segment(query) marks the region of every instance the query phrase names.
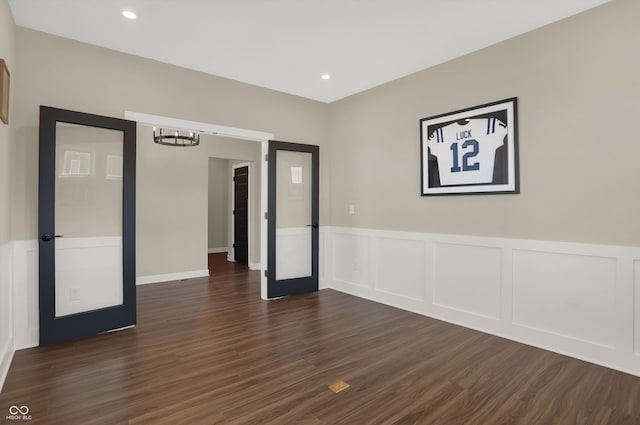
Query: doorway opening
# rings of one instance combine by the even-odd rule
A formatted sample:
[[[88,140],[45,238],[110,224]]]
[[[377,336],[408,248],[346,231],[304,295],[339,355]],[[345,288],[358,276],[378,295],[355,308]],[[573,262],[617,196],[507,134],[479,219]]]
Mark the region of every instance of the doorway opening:
[[[152,126],[165,127],[180,130],[196,130],[201,134],[205,134],[254,142],[260,147],[260,158],[256,163],[256,173],[260,175],[259,188],[255,192],[260,193],[259,200],[254,208],[260,212],[255,220],[260,237],[257,241],[255,249],[259,253],[258,257],[259,261],[255,266],[264,271],[267,261],[267,221],[266,217],[267,209],[267,172],[266,161],[269,140],[273,140],[274,134],[259,131],[237,128],[208,123],[185,120],[130,111],[125,111],[125,119],[136,121],[139,126],[154,127]],[[267,276],[261,272],[261,298],[267,299]]]
[[[220,264],[221,259],[255,270],[260,268],[259,255],[254,248],[254,241],[260,242],[260,235],[254,232],[254,219],[260,215],[252,209],[259,204],[257,200],[260,194],[255,192],[254,187],[261,186],[252,182],[261,178],[253,173],[253,161],[218,157],[208,157],[208,255],[209,275],[213,276],[213,268],[216,264]]]
[[[168,127],[177,131],[184,130],[197,132],[201,135],[211,135],[260,143],[261,156],[253,161],[261,177],[260,184],[260,196],[255,204],[260,205],[259,214],[255,217],[256,227],[260,229],[259,246],[251,247],[251,241],[249,237],[249,253],[254,247],[259,253],[260,263],[255,267],[261,270],[261,298],[266,299],[318,290],[318,208],[319,200],[318,179],[319,161],[318,146],[274,141],[273,134],[206,123],[125,111],[125,118],[136,121],[139,125]],[[282,266],[277,259],[289,258],[285,253],[292,251],[295,244],[283,242],[290,236],[297,240],[308,242],[308,251],[311,255],[310,266],[303,271],[282,274]],[[293,221],[284,220],[297,204],[304,204],[311,207]],[[291,164],[291,157],[305,157],[310,160],[300,164]],[[278,199],[288,199],[296,202],[280,205]],[[309,283],[309,287],[297,285],[299,278]],[[310,178],[304,178],[305,170],[311,171]],[[305,182],[312,184],[305,189]],[[278,197],[276,191],[281,192]]]

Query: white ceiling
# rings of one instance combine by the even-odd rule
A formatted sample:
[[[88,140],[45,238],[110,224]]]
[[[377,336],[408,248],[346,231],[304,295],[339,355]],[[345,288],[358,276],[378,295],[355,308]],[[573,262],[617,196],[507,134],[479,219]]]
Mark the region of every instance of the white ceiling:
[[[610,0],[8,0],[17,25],[156,60],[324,102],[330,102],[449,60],[602,4]],[[139,18],[132,22],[122,17],[121,12],[128,9],[135,12]],[[326,72],[333,77],[324,81],[319,77]]]

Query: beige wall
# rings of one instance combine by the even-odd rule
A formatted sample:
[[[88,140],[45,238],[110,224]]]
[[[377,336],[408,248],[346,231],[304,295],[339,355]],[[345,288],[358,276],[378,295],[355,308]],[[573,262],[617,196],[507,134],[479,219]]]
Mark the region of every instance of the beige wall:
[[[635,21],[640,14],[640,2],[633,0],[616,0],[611,3],[452,61],[353,96],[331,105],[331,224],[369,228],[629,245],[640,245],[640,165],[640,141],[634,128],[640,111],[640,55],[638,51],[640,28]],[[421,118],[514,96],[518,96],[521,195],[420,197],[419,122]],[[356,215],[348,215],[348,204],[356,204]]]
[[[215,158],[209,158],[208,173],[208,248],[221,248],[229,246],[227,233],[229,224],[229,199],[230,185],[229,162],[227,159]]]
[[[11,175],[10,171],[11,165],[11,141],[13,137],[12,131],[15,127],[14,107],[15,97],[15,69],[16,67],[14,59],[14,36],[16,29],[11,12],[9,8],[7,0],[0,0],[0,58],[4,59],[11,75],[11,83],[9,125],[5,124],[0,120],[0,246],[11,240],[10,233],[9,209],[10,185]]]
[[[323,153],[321,192],[322,203],[321,218],[326,225],[329,212],[328,124],[329,106],[325,104],[81,43],[18,27],[16,38],[16,89],[18,93],[12,113],[17,134],[13,156],[15,180],[12,207],[12,239],[37,239],[38,107],[45,105],[123,118],[126,110],[236,127],[273,133],[280,140],[320,145]],[[254,174],[260,172],[259,143],[233,140],[217,143],[203,139],[200,148],[175,149],[153,145],[150,128],[139,127],[137,165],[137,276],[144,276],[206,269],[207,235],[207,182],[208,156],[241,159],[253,158],[258,162]],[[252,244],[251,261],[259,263],[259,239]],[[228,144],[250,146],[242,156],[237,156]],[[214,145],[230,153],[226,155],[215,152]]]

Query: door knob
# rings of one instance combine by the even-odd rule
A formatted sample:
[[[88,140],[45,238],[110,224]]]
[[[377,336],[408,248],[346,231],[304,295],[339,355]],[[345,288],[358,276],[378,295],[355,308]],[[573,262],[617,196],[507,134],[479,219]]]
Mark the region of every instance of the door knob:
[[[55,238],[64,237],[61,235],[54,235],[46,234],[46,233],[41,235],[41,240],[45,242],[51,241],[51,240]]]
[[[317,224],[308,224],[310,225],[306,225],[306,227],[318,228],[320,226]]]

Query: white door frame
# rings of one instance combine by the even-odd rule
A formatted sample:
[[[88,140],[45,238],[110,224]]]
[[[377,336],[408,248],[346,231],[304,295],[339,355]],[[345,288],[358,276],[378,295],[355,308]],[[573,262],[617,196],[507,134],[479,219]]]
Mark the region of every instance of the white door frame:
[[[261,286],[261,298],[267,300],[267,280],[264,272],[267,262],[267,223],[265,218],[267,210],[268,190],[268,173],[266,161],[268,150],[268,141],[274,139],[274,134],[213,124],[179,119],[130,111],[125,111],[124,118],[130,120],[135,121],[140,125],[152,127],[154,126],[170,128],[174,130],[195,131],[202,133],[257,142],[261,144],[262,155],[261,158],[261,217],[260,224],[261,246],[260,264]]]

